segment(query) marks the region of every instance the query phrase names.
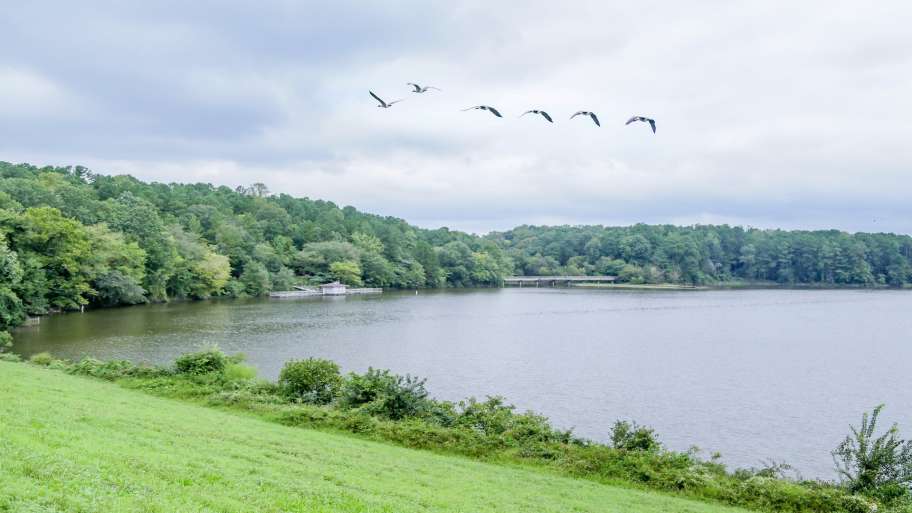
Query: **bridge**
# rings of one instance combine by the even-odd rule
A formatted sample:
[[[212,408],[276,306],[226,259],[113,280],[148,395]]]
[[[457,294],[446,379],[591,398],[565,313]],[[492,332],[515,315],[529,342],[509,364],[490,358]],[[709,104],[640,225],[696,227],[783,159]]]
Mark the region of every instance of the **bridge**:
[[[503,282],[504,286],[555,286],[562,285],[569,286],[575,283],[612,283],[616,281],[617,276],[512,276],[504,278]]]

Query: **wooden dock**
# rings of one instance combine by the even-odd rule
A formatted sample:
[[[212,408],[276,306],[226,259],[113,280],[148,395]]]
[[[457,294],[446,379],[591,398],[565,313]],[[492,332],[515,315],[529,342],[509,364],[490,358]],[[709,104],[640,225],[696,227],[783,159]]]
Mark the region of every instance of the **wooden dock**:
[[[336,296],[374,294],[380,294],[384,290],[381,288],[348,288],[342,293],[327,294],[318,289],[299,287],[298,290],[286,291],[276,291],[269,294],[269,298],[284,299],[291,299],[309,297]]]
[[[571,286],[577,283],[613,283],[617,280],[617,276],[512,276],[504,278],[503,282],[504,286],[534,286],[538,287],[543,286]]]

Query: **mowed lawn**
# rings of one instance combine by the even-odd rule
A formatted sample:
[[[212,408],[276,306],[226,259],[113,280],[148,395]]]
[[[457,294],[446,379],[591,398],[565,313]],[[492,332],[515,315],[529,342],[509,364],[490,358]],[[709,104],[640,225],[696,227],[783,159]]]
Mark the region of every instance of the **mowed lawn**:
[[[287,427],[217,410],[154,397],[107,383],[23,364],[0,362],[0,511],[21,513],[38,512],[389,512],[619,512],[737,512],[742,510],[556,476],[539,471],[506,467],[364,441],[351,437]]]

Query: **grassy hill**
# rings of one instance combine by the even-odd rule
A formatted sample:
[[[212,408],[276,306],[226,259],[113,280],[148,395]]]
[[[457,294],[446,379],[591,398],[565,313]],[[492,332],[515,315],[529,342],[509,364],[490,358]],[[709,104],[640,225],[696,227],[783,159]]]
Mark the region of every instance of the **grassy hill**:
[[[743,510],[557,476],[533,470],[487,464],[460,458],[406,449],[344,436],[286,427],[227,412],[151,396],[111,384],[26,365],[0,361],[0,511],[19,512],[473,512],[735,512]]]

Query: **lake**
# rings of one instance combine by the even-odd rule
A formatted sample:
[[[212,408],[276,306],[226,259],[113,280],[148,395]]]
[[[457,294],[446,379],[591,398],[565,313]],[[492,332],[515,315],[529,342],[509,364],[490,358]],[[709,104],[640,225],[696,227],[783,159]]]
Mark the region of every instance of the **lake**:
[[[371,366],[427,377],[429,390],[437,398],[455,400],[468,396],[502,395],[522,409],[533,409],[550,417],[556,425],[593,439],[606,440],[615,418],[631,419],[655,427],[665,445],[682,451],[695,444],[707,455],[719,450],[728,466],[757,466],[764,457],[790,463],[806,477],[834,478],[830,453],[866,409],[885,402],[884,425],[897,420],[907,438],[912,435],[912,291],[817,290],[652,291],[516,288],[435,292],[397,292],[380,295],[290,300],[224,300],[151,305],[51,316],[15,332],[14,350],[25,356],[42,351],[73,359],[87,356],[167,363],[182,353],[213,343],[228,352],[243,352],[264,377],[275,378],[286,360],[314,356],[336,360],[345,370],[362,371]]]

